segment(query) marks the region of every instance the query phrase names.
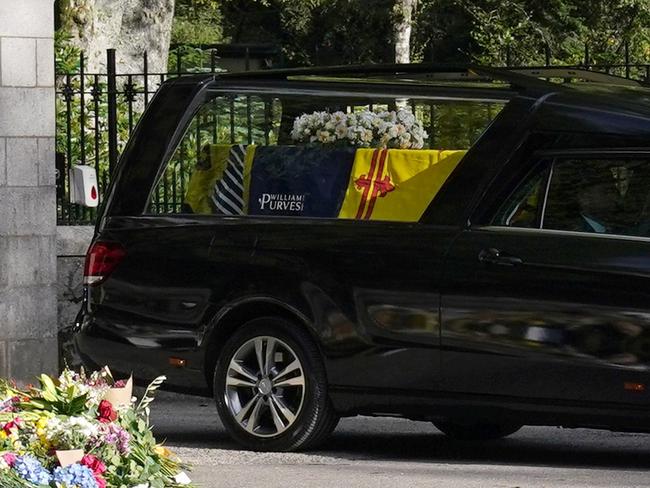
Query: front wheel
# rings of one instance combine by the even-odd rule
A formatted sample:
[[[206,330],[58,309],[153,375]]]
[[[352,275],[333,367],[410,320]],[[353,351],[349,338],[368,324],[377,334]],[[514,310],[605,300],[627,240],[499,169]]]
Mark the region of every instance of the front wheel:
[[[481,422],[479,423],[461,423],[447,420],[443,421],[434,422],[434,426],[441,431],[447,436],[454,439],[461,440],[481,441],[482,440],[493,440],[505,437],[514,433],[519,430],[522,426],[518,424],[494,423]]]
[[[294,324],[278,317],[267,317],[253,320],[245,324],[232,335],[225,344],[215,369],[214,382],[215,399],[219,415],[228,433],[239,443],[248,449],[264,451],[289,451],[312,447],[324,439],[336,426],[338,419],[328,397],[325,371],[318,349],[309,335]]]

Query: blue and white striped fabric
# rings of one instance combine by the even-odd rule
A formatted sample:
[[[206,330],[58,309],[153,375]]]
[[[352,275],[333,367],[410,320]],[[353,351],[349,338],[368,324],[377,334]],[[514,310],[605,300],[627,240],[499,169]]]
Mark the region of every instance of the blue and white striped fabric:
[[[218,213],[226,215],[244,215],[244,164],[246,153],[246,145],[232,145],[222,178],[215,183],[212,200]]]

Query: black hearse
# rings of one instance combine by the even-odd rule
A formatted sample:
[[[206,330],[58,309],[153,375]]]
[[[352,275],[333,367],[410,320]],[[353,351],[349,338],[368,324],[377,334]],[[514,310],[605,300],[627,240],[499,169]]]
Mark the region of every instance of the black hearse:
[[[123,153],[104,203],[85,265],[85,297],[75,332],[74,345],[87,367],[109,365],[112,370],[146,380],[165,373],[169,388],[214,397],[222,420],[232,437],[250,449],[291,450],[315,445],[334,429],[339,417],[359,414],[400,416],[431,421],[448,435],[464,439],[498,438],[529,424],[650,432],[650,91],[638,82],[587,71],[564,69],[516,70],[418,65],[393,65],[290,70],[184,77],[165,82],[147,109]]]

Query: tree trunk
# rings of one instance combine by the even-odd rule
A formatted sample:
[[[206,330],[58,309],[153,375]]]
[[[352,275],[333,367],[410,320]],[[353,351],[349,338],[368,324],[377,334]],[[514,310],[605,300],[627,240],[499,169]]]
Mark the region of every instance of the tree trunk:
[[[413,16],[415,12],[417,4],[417,0],[396,0],[394,7],[395,18],[394,29],[395,63],[410,63],[410,42]]]
[[[83,50],[85,55],[87,72],[101,73],[106,71],[106,50],[110,48],[116,49],[117,72],[126,74],[143,72],[143,53],[148,52],[149,72],[166,72],[174,8],[174,0],[69,0],[64,16],[65,29],[71,33],[73,43]]]

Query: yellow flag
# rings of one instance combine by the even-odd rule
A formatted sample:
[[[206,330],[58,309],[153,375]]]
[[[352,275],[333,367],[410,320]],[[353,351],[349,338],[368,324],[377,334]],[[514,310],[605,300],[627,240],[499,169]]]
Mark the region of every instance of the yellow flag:
[[[221,178],[225,169],[231,145],[221,144],[214,145],[210,144],[206,144],[202,149],[196,166],[190,176],[184,201],[191,208],[193,213],[198,214],[212,214],[212,207],[210,202],[211,192],[217,180]]]
[[[206,144],[202,149],[196,166],[190,177],[184,201],[192,210],[196,214],[213,214],[211,199],[216,182],[222,179],[233,144]],[[244,213],[246,215],[250,182],[250,172],[255,151],[255,145],[247,145],[246,150],[246,157],[244,163],[244,200],[245,204]]]
[[[251,172],[255,155],[256,145],[248,145],[246,149],[246,153],[244,162],[243,183],[243,195],[244,205],[243,214],[248,216],[248,211],[250,191]]]
[[[419,220],[434,197],[465,154],[465,150],[412,150],[390,149],[357,149],[346,195],[339,214],[339,218],[414,222]]]

